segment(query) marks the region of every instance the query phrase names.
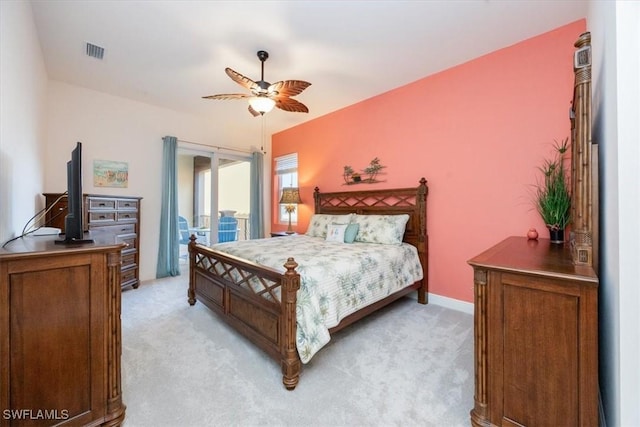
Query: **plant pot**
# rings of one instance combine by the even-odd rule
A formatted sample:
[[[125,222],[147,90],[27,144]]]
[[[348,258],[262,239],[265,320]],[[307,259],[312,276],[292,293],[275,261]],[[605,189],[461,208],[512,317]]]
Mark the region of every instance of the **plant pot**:
[[[554,243],[559,244],[564,243],[564,229],[549,229],[551,243]]]
[[[352,176],[352,180],[355,182],[361,182],[361,176],[357,175],[359,176]]]

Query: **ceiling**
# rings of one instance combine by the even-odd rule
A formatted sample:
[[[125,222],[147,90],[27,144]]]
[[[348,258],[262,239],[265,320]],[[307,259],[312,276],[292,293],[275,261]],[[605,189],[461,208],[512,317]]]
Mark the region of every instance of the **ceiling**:
[[[265,80],[271,82],[290,79],[306,80],[313,84],[295,98],[309,107],[310,113],[292,113],[275,109],[266,115],[264,124],[269,135],[412,82],[493,51],[585,17],[588,0],[552,0],[308,1],[100,1],[32,0],[33,12],[49,78],[118,96],[211,119],[219,133],[211,137],[216,145],[245,146],[260,137],[262,122],[247,111],[247,102],[240,100],[203,100],[202,96],[223,93],[242,93],[247,91],[232,81],[223,70],[228,67],[255,80],[260,80],[260,63],[255,52],[266,49],[270,56],[265,65]],[[84,55],[86,41],[106,48],[103,61]]]

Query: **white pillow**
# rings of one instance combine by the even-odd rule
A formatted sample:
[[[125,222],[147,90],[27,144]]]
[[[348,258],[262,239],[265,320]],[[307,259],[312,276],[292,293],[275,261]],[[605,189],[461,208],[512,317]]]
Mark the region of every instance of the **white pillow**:
[[[402,242],[406,226],[409,219],[409,214],[401,214],[397,215],[354,215],[353,222],[359,224],[359,229],[355,239],[356,242],[400,245]]]
[[[331,224],[327,226],[326,241],[333,242],[337,242],[344,243],[345,232],[349,224]]]
[[[306,234],[307,235],[313,237],[319,237],[326,238],[328,225],[333,223],[340,224],[346,224],[350,223],[353,216],[353,214],[340,215],[322,214],[314,214],[311,218]]]

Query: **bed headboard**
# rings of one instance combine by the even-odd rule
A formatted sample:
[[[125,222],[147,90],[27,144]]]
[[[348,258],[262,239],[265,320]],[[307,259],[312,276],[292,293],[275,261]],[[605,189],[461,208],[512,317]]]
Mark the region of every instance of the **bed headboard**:
[[[423,263],[426,278],[426,266],[428,246],[426,201],[428,192],[427,182],[425,178],[421,178],[417,187],[393,189],[350,191],[323,193],[316,187],[314,193],[315,213],[324,214],[343,214],[354,213],[363,215],[370,214],[386,215],[393,214],[409,214],[409,219],[407,223],[403,241],[416,246],[421,257],[424,256]]]

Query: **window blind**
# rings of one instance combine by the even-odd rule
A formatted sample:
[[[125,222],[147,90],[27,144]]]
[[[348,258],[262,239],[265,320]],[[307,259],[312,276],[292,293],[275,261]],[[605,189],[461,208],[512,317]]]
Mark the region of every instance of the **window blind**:
[[[297,172],[298,164],[298,158],[297,153],[292,153],[286,155],[275,158],[275,174],[280,175],[287,174]]]

